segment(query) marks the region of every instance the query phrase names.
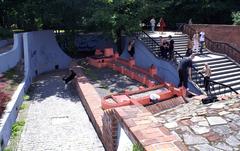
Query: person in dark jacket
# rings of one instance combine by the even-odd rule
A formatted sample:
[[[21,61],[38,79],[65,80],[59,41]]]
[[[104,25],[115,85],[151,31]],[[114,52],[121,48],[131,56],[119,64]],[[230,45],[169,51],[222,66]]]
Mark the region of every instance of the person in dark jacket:
[[[179,81],[178,87],[184,86],[187,90],[188,86],[188,79],[191,80],[192,80],[191,74],[193,73],[191,73],[192,63],[193,58],[194,60],[195,54],[192,54],[191,56],[187,58],[183,58],[180,62],[178,66],[178,71],[179,77],[180,83]]]
[[[169,54],[169,60],[173,60],[174,58],[174,40],[173,40],[171,35],[169,35],[169,52],[168,50]]]

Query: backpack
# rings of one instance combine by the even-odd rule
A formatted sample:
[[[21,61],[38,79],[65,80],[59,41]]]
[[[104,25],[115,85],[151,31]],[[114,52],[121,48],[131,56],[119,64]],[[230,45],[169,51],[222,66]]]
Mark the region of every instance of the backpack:
[[[206,98],[202,99],[202,103],[205,104],[211,103],[219,101],[217,97],[213,95],[214,96],[209,96]]]

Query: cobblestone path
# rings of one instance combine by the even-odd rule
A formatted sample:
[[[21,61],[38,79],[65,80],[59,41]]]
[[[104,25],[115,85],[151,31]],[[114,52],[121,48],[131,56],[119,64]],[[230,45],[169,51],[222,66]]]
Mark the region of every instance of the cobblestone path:
[[[67,89],[64,89],[64,85],[61,79],[63,74],[67,74],[67,71],[59,71],[57,72],[51,73],[40,76],[32,85],[31,90],[30,88],[31,103],[25,125],[18,148],[18,151],[104,151],[102,144],[97,135],[77,94],[72,84],[70,84]]]

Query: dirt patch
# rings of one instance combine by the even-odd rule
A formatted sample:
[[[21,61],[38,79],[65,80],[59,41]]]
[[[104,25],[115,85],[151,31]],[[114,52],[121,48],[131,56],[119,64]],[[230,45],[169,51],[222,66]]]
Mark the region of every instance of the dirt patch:
[[[20,67],[18,64],[16,67],[11,69],[4,73],[0,75],[0,117],[1,117],[3,113],[8,102],[10,101],[11,97],[17,88],[18,86],[22,81],[24,76],[22,71],[20,71]]]

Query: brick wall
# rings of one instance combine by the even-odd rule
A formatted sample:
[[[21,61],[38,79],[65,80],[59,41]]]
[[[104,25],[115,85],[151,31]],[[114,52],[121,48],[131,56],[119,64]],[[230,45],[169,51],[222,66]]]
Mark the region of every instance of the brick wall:
[[[107,150],[109,151],[113,151],[117,150],[117,136],[118,126],[118,122],[116,118],[112,109],[111,109],[104,111],[103,122],[103,130],[102,134],[103,138],[102,142],[104,143]]]
[[[144,107],[141,105],[134,105],[130,106],[126,106],[114,109],[114,115],[118,121],[120,121],[122,127],[130,139],[131,139],[133,143],[138,144],[143,147],[145,151],[164,150],[178,151],[183,150],[181,151],[187,150],[183,143],[182,142],[176,134],[173,134],[166,128],[160,123],[156,120],[154,116]]]
[[[225,42],[231,44],[231,45],[240,49],[240,26],[228,25],[214,25],[208,24],[194,24],[190,26],[192,27],[200,32],[200,31],[204,31],[205,32],[207,37],[214,41]]]
[[[215,52],[225,54],[227,55],[237,62],[240,63],[240,40],[239,42],[240,36],[240,26],[226,25],[219,25],[201,24],[195,24],[191,25],[185,25],[184,28],[184,33],[185,33],[191,36],[195,33],[195,30],[199,31],[197,32],[204,31],[206,34],[206,45],[208,49]]]
[[[160,150],[169,150],[174,151],[187,150],[183,143],[176,134],[173,134],[166,128],[160,123],[155,119],[151,112],[141,105],[136,105],[126,106],[108,110],[103,111],[101,107],[101,98],[94,88],[90,83],[87,78],[82,72],[81,67],[74,63],[72,63],[72,69],[77,73],[77,77],[75,80],[75,84],[77,88],[78,93],[92,123],[96,131],[104,146],[107,151],[113,151],[117,150],[118,144],[118,124],[123,128],[125,132],[132,142],[138,144],[148,151]]]

